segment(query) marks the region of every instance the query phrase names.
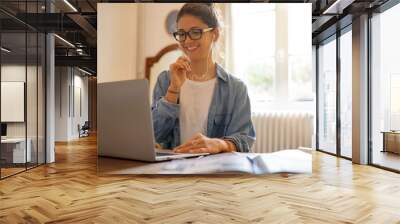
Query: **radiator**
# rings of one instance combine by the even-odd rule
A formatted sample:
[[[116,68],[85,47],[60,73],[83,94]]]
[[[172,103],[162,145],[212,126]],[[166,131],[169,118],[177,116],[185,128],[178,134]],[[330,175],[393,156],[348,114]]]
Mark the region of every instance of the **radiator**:
[[[312,113],[304,112],[256,112],[252,114],[252,119],[256,132],[256,141],[252,148],[252,152],[262,153],[278,151],[284,149],[293,149],[301,147],[306,147],[311,148],[312,144],[313,131],[314,127],[314,118]]]

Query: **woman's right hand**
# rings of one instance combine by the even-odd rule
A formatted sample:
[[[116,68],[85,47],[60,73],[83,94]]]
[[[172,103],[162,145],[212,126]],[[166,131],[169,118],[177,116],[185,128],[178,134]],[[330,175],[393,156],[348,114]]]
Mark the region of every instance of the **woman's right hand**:
[[[180,56],[176,61],[176,62],[170,65],[171,80],[170,87],[174,90],[179,92],[181,87],[185,81],[189,72],[191,72],[190,60],[188,57],[184,56]]]

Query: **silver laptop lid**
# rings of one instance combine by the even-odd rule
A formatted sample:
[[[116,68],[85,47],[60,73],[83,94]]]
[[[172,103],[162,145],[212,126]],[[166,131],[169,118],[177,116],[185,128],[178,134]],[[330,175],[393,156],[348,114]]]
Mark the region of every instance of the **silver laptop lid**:
[[[97,87],[97,114],[98,134],[98,155],[105,156],[110,156],[120,158],[134,159],[146,161],[155,161],[154,140],[153,128],[151,114],[149,99],[149,87],[148,80],[129,80],[104,83],[99,83]]]

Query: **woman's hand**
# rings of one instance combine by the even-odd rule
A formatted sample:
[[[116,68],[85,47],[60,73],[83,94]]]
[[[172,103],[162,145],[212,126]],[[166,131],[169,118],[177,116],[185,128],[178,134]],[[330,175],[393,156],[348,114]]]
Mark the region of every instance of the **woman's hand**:
[[[179,92],[181,87],[185,81],[188,73],[191,72],[190,59],[185,56],[180,56],[176,61],[176,62],[170,65],[171,78],[171,82],[169,88],[173,91]]]
[[[231,142],[216,138],[208,138],[208,137],[203,135],[203,134],[198,133],[184,144],[183,144],[178,147],[174,148],[174,152],[179,153],[207,153],[214,154],[224,152],[231,152],[236,151],[236,149],[235,145]]]

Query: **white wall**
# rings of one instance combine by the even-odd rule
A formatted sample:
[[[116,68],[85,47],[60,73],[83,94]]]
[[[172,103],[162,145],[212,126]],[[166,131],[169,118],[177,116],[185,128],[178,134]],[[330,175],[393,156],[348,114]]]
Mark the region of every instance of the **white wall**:
[[[55,141],[68,141],[68,132],[69,102],[68,104],[69,96],[68,91],[70,80],[69,71],[68,67],[56,67],[55,70],[55,128]]]
[[[165,21],[169,12],[174,10],[178,10],[182,7],[183,3],[174,3],[162,4],[152,3],[150,4],[145,3],[141,4],[138,4],[138,30],[139,28],[138,37],[138,45],[137,70],[138,78],[145,78],[145,61],[146,57],[152,57],[156,55],[161,49],[171,44],[177,43],[172,36],[173,35],[168,34],[165,25]]]
[[[80,116],[80,122],[88,121],[88,104],[89,106],[88,97],[88,77],[86,76],[79,75],[75,75],[75,86],[80,87],[82,92],[82,116]]]
[[[5,65],[1,66],[1,80],[4,81],[15,81],[24,82],[26,83],[25,77],[26,75],[26,70],[28,75],[33,74],[37,75],[36,74],[36,67],[31,66],[25,67],[25,65]],[[12,122],[7,124],[7,136],[10,137],[25,137],[25,123],[27,122]],[[36,89],[34,93],[27,93],[28,97],[36,97]],[[28,113],[28,120],[30,123],[33,119],[33,117],[30,117],[31,113]],[[29,129],[33,125],[28,125]],[[3,111],[7,108],[2,108]],[[27,100],[30,102],[33,100]],[[31,133],[29,130],[27,131]],[[35,107],[36,109],[36,104]]]
[[[176,43],[172,36],[168,34],[165,25],[165,21],[169,12],[173,10],[179,10],[183,3],[168,3],[164,4],[148,3],[133,4],[98,3],[98,38],[97,42],[98,48],[98,83],[105,82],[141,78],[145,78],[145,59],[156,55],[160,50],[168,45]]]
[[[79,138],[78,128],[78,124],[83,125],[88,119],[88,77],[84,76],[79,70],[68,67],[56,67],[55,97],[55,141],[67,141]],[[77,104],[82,106],[82,114],[80,114]],[[80,99],[76,96],[79,96],[78,90],[80,90]],[[77,101],[81,99],[81,104]]]
[[[7,137],[12,138],[24,138],[26,134],[28,139],[30,139],[33,162],[36,161],[36,153],[39,153],[39,163],[44,163],[44,144],[45,146],[44,137],[45,130],[44,129],[45,122],[44,113],[44,82],[44,75],[41,67],[31,66],[27,66],[19,64],[9,64],[1,66],[1,71],[2,81],[11,81],[26,82],[26,108],[22,107],[22,112],[26,112],[27,118],[25,122],[7,122]],[[3,111],[11,108],[1,108]],[[51,163],[51,156],[49,160]],[[3,98],[8,96],[2,96]]]
[[[71,120],[72,125],[71,134],[72,138],[78,138],[79,136],[78,127],[78,123],[81,127],[85,122],[86,121],[88,121],[88,104],[89,106],[88,99],[88,77],[86,76],[81,76],[82,72],[77,74],[75,69],[74,82],[75,92],[72,94],[76,94],[73,97],[75,102],[72,104],[76,105],[74,107],[75,113],[73,113],[73,116]],[[80,99],[77,97],[79,96],[76,90],[80,90]],[[81,109],[81,114],[79,110],[79,109]]]
[[[97,23],[98,24],[97,28],[98,32],[97,39],[97,47],[98,51],[97,56],[97,73],[98,83],[122,80],[136,79],[137,41],[137,11],[138,5],[122,3],[121,4],[99,3],[97,6],[98,10]]]

